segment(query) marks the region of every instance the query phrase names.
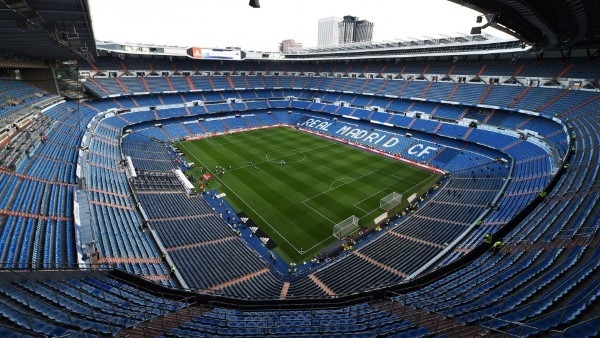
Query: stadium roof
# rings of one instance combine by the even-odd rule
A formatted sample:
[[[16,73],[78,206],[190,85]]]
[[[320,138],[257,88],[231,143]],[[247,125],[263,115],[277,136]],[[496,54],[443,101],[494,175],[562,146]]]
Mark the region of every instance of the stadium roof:
[[[538,47],[552,49],[583,48],[600,47],[600,1],[596,0],[448,0],[488,15],[493,20],[492,25],[497,24],[506,27],[515,32],[517,37],[530,43],[535,43]]]
[[[0,0],[0,53],[10,54],[38,59],[63,60],[79,57],[91,60],[96,53],[96,45],[93,32],[88,0]],[[519,38],[538,47],[552,49],[600,47],[600,7],[600,1],[596,0],[448,0],[463,6],[469,7],[483,13],[490,14],[485,17],[491,18],[491,24],[503,27]]]
[[[0,0],[0,53],[9,54],[37,59],[64,60],[80,57],[87,59],[92,59],[96,49],[95,41],[91,23],[88,0]]]
[[[285,59],[300,59],[323,60],[336,59],[399,58],[419,56],[424,57],[445,55],[449,53],[453,55],[462,55],[519,52],[531,47],[515,39],[501,39],[484,33],[476,35],[442,36],[435,38],[431,37],[419,40],[415,39],[377,42],[362,42],[330,47],[308,48],[286,54]]]

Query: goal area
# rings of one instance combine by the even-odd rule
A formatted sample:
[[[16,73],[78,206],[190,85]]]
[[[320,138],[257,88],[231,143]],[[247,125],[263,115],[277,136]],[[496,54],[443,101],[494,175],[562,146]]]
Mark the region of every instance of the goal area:
[[[386,211],[389,211],[397,206],[401,203],[402,199],[402,194],[399,194],[395,192],[392,192],[392,193],[384,197],[380,200],[380,208]]]
[[[333,229],[333,236],[337,238],[337,239],[341,239],[347,236],[359,228],[359,218],[353,215],[348,218],[336,224]]]

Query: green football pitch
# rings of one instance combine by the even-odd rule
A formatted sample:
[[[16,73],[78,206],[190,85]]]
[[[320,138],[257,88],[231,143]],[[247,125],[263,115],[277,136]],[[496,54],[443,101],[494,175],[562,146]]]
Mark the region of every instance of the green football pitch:
[[[331,140],[286,127],[277,127],[216,136],[177,144],[189,161],[196,163],[196,170],[190,174],[198,180],[200,168],[205,167],[216,178],[207,186],[226,194],[226,199],[237,211],[246,213],[277,245],[275,251],[287,262],[300,262],[311,258],[323,248],[336,240],[333,234],[333,226],[353,215],[360,218],[360,225],[373,225],[373,219],[385,211],[379,208],[381,198],[395,192],[403,195],[403,203],[410,194],[424,192],[436,182],[439,175],[383,156]],[[224,175],[215,175],[216,166],[226,168]]]

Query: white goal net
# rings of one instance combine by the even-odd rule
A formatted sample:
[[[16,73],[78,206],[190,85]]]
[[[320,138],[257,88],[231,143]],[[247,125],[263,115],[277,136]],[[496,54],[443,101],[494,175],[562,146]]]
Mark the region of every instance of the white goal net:
[[[333,230],[333,234],[337,239],[341,239],[347,236],[359,228],[359,218],[353,215],[341,222],[340,222],[334,226]]]
[[[402,194],[399,194],[395,192],[392,193],[384,197],[380,200],[380,208],[386,211],[389,211],[400,204],[402,200]]]

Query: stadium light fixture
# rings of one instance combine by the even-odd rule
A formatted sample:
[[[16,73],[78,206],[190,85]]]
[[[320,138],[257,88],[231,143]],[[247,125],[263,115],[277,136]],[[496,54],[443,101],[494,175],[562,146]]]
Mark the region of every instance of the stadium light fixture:
[[[480,35],[482,32],[482,27],[480,26],[475,26],[477,27],[472,27],[470,34],[473,35]]]
[[[253,8],[260,8],[260,5],[259,0],[250,0],[249,2],[249,6]]]
[[[496,13],[488,13],[483,16],[487,21],[487,23],[481,26],[478,26],[472,27],[470,35],[477,35],[481,34],[482,29],[484,29],[490,26],[497,28],[497,20],[500,14]],[[477,16],[476,21],[478,23],[482,23],[483,19],[482,16]]]

